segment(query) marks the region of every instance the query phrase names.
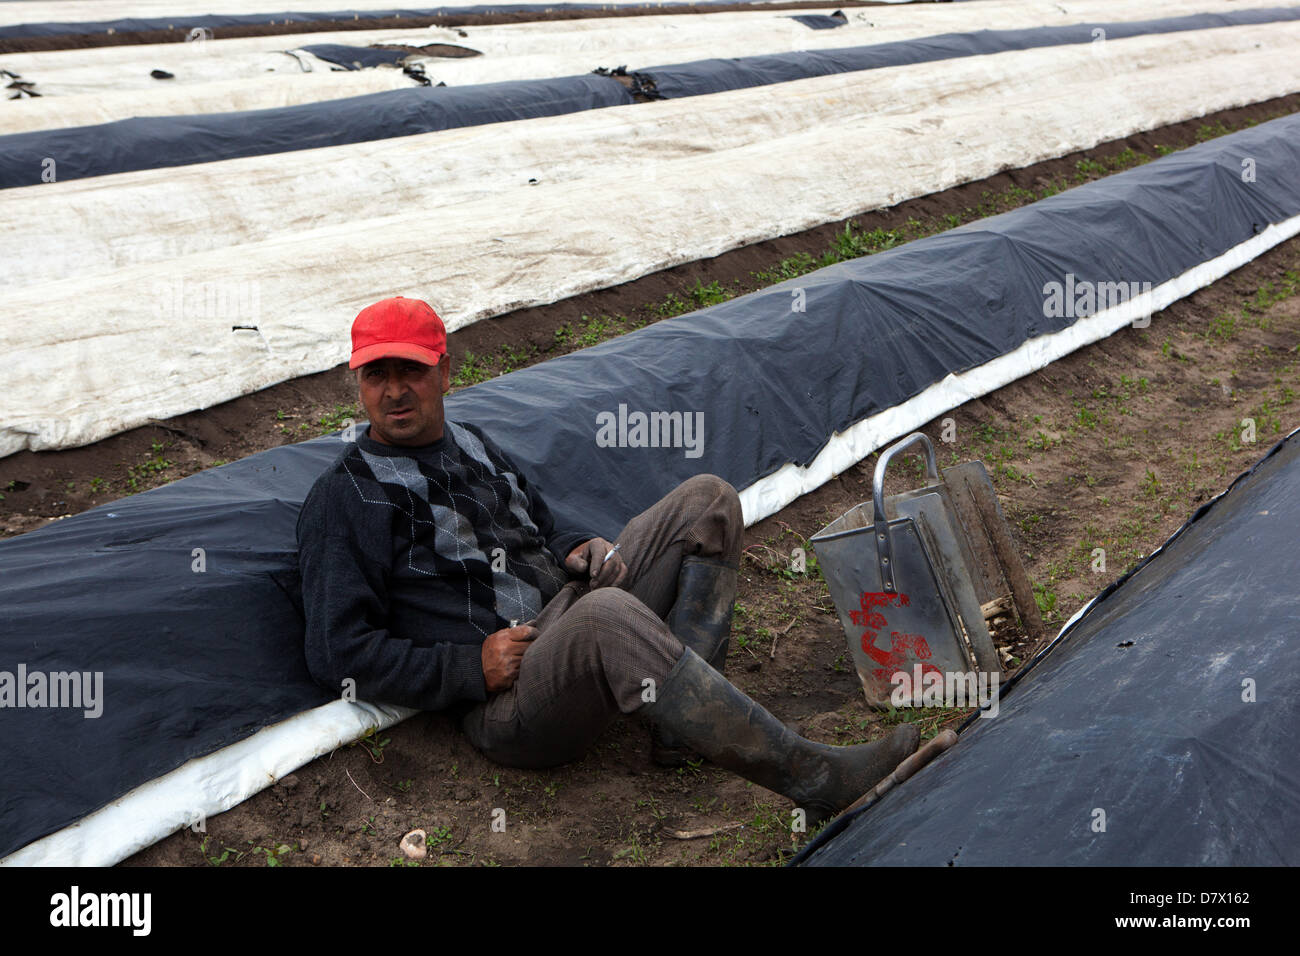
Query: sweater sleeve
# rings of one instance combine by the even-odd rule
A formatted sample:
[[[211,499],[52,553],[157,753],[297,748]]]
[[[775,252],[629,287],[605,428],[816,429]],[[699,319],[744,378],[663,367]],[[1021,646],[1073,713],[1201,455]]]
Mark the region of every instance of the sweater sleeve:
[[[302,592],[306,622],[305,651],[309,673],[318,684],[334,693],[342,693],[345,679],[355,681],[356,699],[441,711],[462,698],[479,701],[487,699],[479,645],[442,642],[425,648],[389,632],[389,610],[388,577],[381,532],[358,525],[340,498],[330,493],[332,484],[328,478],[309,494],[298,519],[297,531]]]

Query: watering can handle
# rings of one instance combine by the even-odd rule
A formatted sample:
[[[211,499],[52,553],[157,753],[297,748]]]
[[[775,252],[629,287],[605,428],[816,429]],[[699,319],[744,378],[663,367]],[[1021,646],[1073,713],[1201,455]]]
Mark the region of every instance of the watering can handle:
[[[927,476],[937,483],[939,479],[935,450],[928,436],[918,432],[910,435],[888,448],[880,455],[874,473],[873,488],[874,521],[878,526],[885,522],[884,497],[884,480],[887,466],[894,455],[915,444],[923,444],[926,457]]]
[[[873,483],[874,530],[882,584],[885,591],[892,592],[896,591],[894,579],[894,563],[892,559],[892,544],[884,507],[884,479],[888,464],[894,455],[915,444],[923,445],[926,457],[927,476],[935,482],[939,480],[935,451],[931,441],[925,434],[917,432],[910,435],[888,448],[880,455],[874,472]]]

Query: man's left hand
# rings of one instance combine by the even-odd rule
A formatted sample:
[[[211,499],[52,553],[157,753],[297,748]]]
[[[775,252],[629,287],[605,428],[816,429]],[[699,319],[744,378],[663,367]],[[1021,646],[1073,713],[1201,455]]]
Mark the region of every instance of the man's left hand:
[[[619,586],[627,576],[628,570],[620,552],[613,552],[613,545],[604,539],[597,537],[580,544],[567,555],[565,567],[574,574],[589,574],[591,589],[609,586]],[[612,556],[606,561],[605,557],[612,552]]]

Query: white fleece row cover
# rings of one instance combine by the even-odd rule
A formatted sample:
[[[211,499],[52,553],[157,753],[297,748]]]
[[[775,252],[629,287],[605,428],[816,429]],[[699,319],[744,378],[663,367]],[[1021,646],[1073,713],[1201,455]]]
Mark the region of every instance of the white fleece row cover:
[[[0,57],[0,67],[22,78],[40,97],[0,101],[0,133],[91,124],[129,116],[186,114],[284,105],[283,79],[305,72],[337,72],[330,82],[296,84],[296,102],[333,98],[372,91],[377,72],[393,87],[415,83],[392,67],[349,72],[301,50],[319,44],[365,46],[448,44],[479,51],[480,57],[454,58],[412,56],[434,81],[453,85],[566,76],[623,65],[686,62],[698,59],[856,46],[973,29],[1004,29],[1101,21],[1120,22],[1241,9],[1237,0],[1165,0],[1117,9],[1111,0],[1013,3],[991,0],[980,3],[977,24],[965,5],[944,4],[924,10],[853,10],[839,29],[810,30],[782,11],[540,22],[454,29],[389,30],[207,40],[195,42],[9,54]],[[149,75],[155,68],[173,75],[162,81]],[[241,95],[237,106],[226,99],[234,89]],[[133,91],[133,97],[109,97],[120,91]],[[215,82],[223,85],[219,92],[206,89]],[[827,14],[831,9],[799,12]]]
[[[1078,84],[1091,85],[1108,72],[1089,55],[1065,59],[1046,51],[949,61],[943,71],[913,67],[841,74],[773,86],[506,124],[496,124],[330,148],[60,182],[8,191],[0,213],[0,228],[13,251],[0,285],[5,290],[164,262],[331,226],[363,227],[368,220],[434,202],[442,210],[498,199],[514,189],[529,198],[544,189],[591,179],[606,152],[628,157],[617,168],[653,185],[664,181],[663,163],[714,153],[720,157],[779,138],[882,125],[886,116],[904,125],[896,140],[907,144],[916,135],[905,131],[921,117],[970,114],[989,107],[991,86],[999,103],[1023,106],[1061,100]],[[1227,57],[1222,69],[1242,69],[1266,37],[1274,46],[1282,42],[1273,25],[1185,34],[1176,51],[1188,61],[1155,85],[1134,78],[1163,73],[1173,40],[1148,36],[1125,48],[1123,86],[1178,102],[1174,95],[1194,63]],[[1290,39],[1278,56],[1300,46],[1300,24],[1286,24]],[[953,167],[966,164],[955,151],[943,161]],[[925,175],[907,190],[932,186]],[[1199,111],[1204,102],[1196,99],[1186,106]]]
[[[336,177],[331,152],[283,154],[259,166],[248,160],[171,170],[182,190],[155,174],[137,173],[7,191],[2,228],[24,235],[13,260],[33,284],[0,294],[0,324],[10,351],[0,395],[0,454],[81,445],[142,424],[215,404],[346,360],[350,321],[363,306],[390,294],[428,299],[453,330],[489,316],[560,299],[1058,155],[1143,130],[1295,91],[1296,23],[1115,40],[1104,57],[1081,45],[873,71],[864,87],[841,75],[673,102],[649,103],[389,142],[388,150],[424,148],[421,158],[389,163],[340,157]],[[953,75],[980,96],[944,103]],[[42,242],[30,224],[63,221],[56,243]],[[619,164],[607,163],[611,143],[628,143]],[[20,253],[29,242],[40,249],[32,260]],[[1003,93],[1000,77],[1016,78]]]
[[[502,445],[548,500],[561,526],[584,525],[611,539],[628,519],[693,474],[714,472],[741,489],[746,523],[761,519],[892,439],[1131,323],[1162,322],[1149,316],[1300,232],[1300,116],[1290,116],[1197,146],[1002,215],[822,270],[458,392],[447,399],[447,418],[477,424]],[[109,864],[200,818],[229,808],[300,765],[374,726],[399,720],[410,711],[346,703],[310,682],[303,657],[294,533],[298,509],[313,481],[342,448],[339,435],[273,449],[0,542],[1,661],[26,661],[31,669],[103,673],[102,715],[93,720],[70,708],[7,709],[0,739],[0,854],[8,864]],[[602,414],[628,411],[702,415],[700,445],[624,443],[608,448],[596,440]],[[1045,308],[1049,286],[1072,281],[1079,294],[1068,310]],[[207,573],[193,573],[193,548],[205,547]],[[1107,294],[1084,299],[1084,283]],[[1258,175],[1241,175],[1247,159]]]

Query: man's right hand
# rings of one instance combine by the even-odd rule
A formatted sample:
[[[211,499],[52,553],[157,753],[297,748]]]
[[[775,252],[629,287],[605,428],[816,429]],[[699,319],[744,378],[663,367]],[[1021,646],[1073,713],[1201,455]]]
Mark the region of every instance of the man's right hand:
[[[488,636],[482,644],[481,656],[486,690],[490,693],[504,691],[513,685],[517,679],[521,659],[531,642],[539,633],[535,627],[526,624],[500,630]]]

